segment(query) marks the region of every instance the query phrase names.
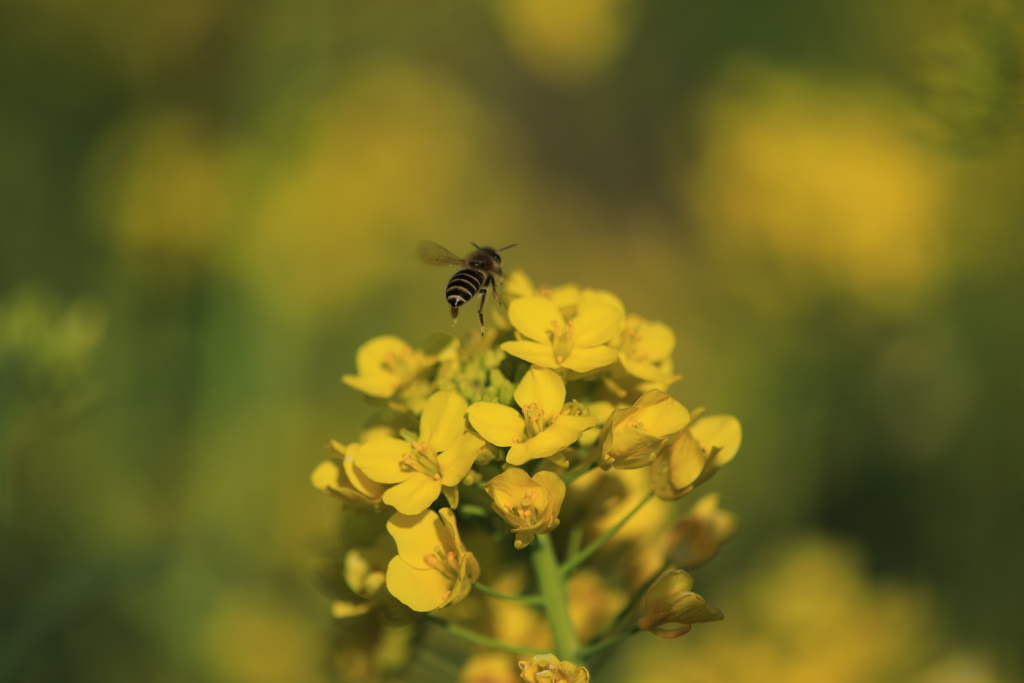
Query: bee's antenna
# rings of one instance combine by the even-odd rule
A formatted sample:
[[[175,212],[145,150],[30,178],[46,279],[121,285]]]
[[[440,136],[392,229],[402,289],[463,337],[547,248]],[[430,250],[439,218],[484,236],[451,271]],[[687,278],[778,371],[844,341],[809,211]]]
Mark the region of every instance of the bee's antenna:
[[[513,247],[517,246],[517,242],[516,244],[512,244],[507,246],[503,248],[498,250],[499,251],[503,251]]]
[[[475,243],[471,242],[471,243],[476,249],[480,250],[481,248],[480,246]]]

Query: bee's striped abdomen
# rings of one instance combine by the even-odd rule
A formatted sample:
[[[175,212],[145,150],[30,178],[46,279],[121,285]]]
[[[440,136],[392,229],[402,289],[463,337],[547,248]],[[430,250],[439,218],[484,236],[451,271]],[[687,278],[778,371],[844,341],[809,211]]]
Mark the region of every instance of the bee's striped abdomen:
[[[446,301],[454,308],[463,305],[475,296],[484,282],[484,275],[475,269],[465,268],[455,273],[449,281],[446,291]]]

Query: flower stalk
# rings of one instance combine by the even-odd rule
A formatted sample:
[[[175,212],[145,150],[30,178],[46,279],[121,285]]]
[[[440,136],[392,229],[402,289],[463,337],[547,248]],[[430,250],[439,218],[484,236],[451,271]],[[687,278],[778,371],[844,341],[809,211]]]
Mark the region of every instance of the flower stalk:
[[[532,552],[531,558],[543,601],[544,608],[553,637],[556,655],[562,660],[579,661],[578,657],[580,645],[569,616],[567,587],[564,581],[564,569],[559,564],[550,534],[543,534],[537,537],[537,548]]]

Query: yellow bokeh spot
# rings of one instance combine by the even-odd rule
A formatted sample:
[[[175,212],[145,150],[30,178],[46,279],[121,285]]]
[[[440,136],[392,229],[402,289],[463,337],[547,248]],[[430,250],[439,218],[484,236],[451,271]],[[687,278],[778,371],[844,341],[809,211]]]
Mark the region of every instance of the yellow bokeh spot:
[[[476,159],[481,147],[482,116],[470,98],[451,81],[437,74],[395,64],[371,65],[348,80],[345,86],[314,105],[290,159],[273,161],[266,187],[253,200],[252,222],[239,234],[232,252],[238,272],[283,313],[300,317],[365,295],[367,290],[415,267],[414,240],[428,236],[445,241],[457,228],[466,186],[477,176]]]
[[[227,216],[229,202],[221,153],[198,119],[187,111],[169,111],[154,117],[133,121],[114,131],[97,148],[86,182],[92,207],[99,222],[110,231],[117,245],[130,254],[161,254],[176,257],[196,257],[208,251],[215,242]]]
[[[318,680],[317,663],[322,636],[306,617],[283,604],[259,594],[239,591],[224,594],[205,626],[205,647],[211,670],[217,673],[216,679],[228,683],[276,683],[287,680]]]
[[[625,42],[627,29],[626,4],[625,0],[561,0],[555,3],[544,0],[504,0],[496,5],[500,24],[512,49],[518,58],[539,77],[558,85],[571,85],[591,80],[620,54]]]
[[[896,99],[868,89],[842,88],[761,67],[738,68],[710,98],[704,115],[704,150],[683,191],[721,261],[745,264],[765,258],[799,278],[811,277],[854,292],[883,305],[891,305],[898,294],[916,294],[938,276],[944,259],[943,212],[948,180],[941,160],[913,136],[914,119]]]
[[[713,632],[695,629],[687,638],[686,649],[666,650],[641,641],[629,651],[629,661],[643,664],[651,672],[650,683],[785,681],[795,683],[858,683],[885,680],[913,680],[907,674],[925,667],[938,641],[932,609],[924,591],[909,585],[869,580],[862,559],[854,548],[821,538],[805,538],[780,547],[773,556],[753,563],[744,584],[721,593],[729,596],[727,627]]]

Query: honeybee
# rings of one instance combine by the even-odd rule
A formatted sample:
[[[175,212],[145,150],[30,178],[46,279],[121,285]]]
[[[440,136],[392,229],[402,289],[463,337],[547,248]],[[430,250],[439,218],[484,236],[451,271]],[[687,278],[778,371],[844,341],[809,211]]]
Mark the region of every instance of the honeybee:
[[[460,307],[469,302],[478,293],[482,294],[478,314],[482,336],[484,331],[483,307],[489,287],[493,297],[497,302],[496,280],[503,278],[500,252],[518,245],[513,244],[500,249],[472,244],[477,249],[463,259],[435,242],[424,240],[418,243],[417,249],[419,257],[427,264],[446,266],[463,266],[450,278],[444,295],[451,308],[453,325],[457,322]]]

